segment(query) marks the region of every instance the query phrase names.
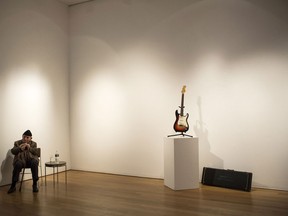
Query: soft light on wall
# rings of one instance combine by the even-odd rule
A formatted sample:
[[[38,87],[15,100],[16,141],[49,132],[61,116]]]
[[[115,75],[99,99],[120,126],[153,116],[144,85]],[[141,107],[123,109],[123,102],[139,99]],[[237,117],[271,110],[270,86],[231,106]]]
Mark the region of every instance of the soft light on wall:
[[[18,122],[17,128],[22,130],[28,128],[33,128],[36,130],[45,122],[51,117],[49,112],[51,105],[52,98],[51,97],[51,90],[49,85],[41,75],[41,70],[32,64],[31,65],[25,66],[10,70],[7,76],[4,89],[5,94],[3,94],[5,103],[3,103],[3,111],[8,115],[3,116],[6,123],[6,130],[11,131],[15,126],[15,122]]]

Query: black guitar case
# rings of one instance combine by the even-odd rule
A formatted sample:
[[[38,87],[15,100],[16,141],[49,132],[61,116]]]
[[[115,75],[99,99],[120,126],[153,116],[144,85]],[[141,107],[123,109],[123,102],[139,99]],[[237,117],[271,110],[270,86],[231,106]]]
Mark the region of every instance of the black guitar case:
[[[243,172],[231,170],[218,169],[212,168],[204,167],[203,170],[201,183],[205,185],[215,186],[233,189],[248,191],[251,191],[252,173],[248,172]]]

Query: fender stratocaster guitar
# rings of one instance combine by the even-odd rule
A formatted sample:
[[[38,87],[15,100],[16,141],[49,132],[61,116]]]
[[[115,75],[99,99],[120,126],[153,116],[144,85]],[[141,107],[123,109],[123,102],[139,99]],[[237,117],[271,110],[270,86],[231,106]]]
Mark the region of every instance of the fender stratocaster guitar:
[[[181,132],[182,134],[187,131],[188,131],[189,127],[188,121],[187,120],[189,116],[189,114],[184,115],[184,94],[186,90],[186,86],[184,85],[181,92],[182,93],[181,102],[181,106],[179,106],[180,110],[180,115],[177,109],[175,112],[176,118],[176,120],[174,124],[174,130],[177,132]]]

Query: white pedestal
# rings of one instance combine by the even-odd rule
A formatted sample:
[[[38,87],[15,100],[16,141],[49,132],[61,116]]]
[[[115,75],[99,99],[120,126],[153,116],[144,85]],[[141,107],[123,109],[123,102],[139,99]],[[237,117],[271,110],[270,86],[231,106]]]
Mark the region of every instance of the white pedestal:
[[[164,138],[164,185],[165,185],[174,190],[193,189],[199,188],[199,161],[198,138],[189,138],[185,137],[177,138],[173,138]]]

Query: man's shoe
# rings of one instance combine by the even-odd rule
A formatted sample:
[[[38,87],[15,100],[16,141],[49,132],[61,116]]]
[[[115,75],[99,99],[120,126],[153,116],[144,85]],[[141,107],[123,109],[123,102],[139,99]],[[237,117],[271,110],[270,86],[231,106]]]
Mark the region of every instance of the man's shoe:
[[[37,185],[33,185],[33,192],[37,193],[39,191]]]
[[[16,187],[15,186],[13,187],[11,186],[7,193],[9,194],[15,192],[16,191]]]

